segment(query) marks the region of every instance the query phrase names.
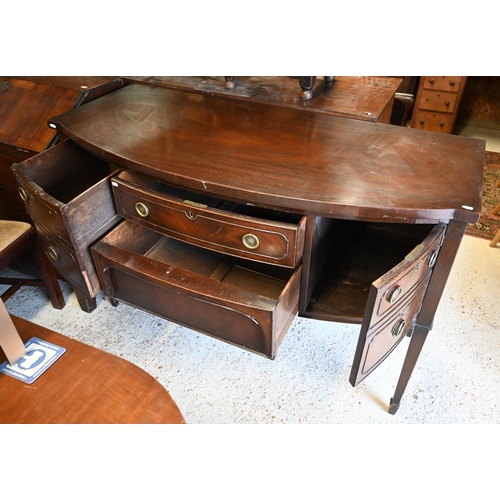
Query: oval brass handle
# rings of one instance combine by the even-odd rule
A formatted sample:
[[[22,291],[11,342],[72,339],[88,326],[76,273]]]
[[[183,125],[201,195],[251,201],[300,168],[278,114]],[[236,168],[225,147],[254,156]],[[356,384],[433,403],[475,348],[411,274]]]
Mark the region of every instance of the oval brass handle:
[[[251,233],[247,233],[242,237],[242,241],[245,247],[246,247],[253,250],[259,247],[260,243],[259,238],[255,235]]]
[[[59,255],[56,249],[52,246],[49,246],[47,250],[49,257],[56,261],[59,259]]]
[[[435,251],[429,256],[428,265],[429,267],[433,267],[434,266],[437,259],[438,253],[439,252]]]
[[[395,324],[392,330],[392,335],[395,336],[399,336],[403,331],[406,325],[406,320],[402,319]]]
[[[18,190],[20,196],[23,201],[26,202],[28,198],[27,192],[26,191],[23,187],[19,187]]]
[[[394,304],[402,295],[403,290],[402,287],[398,286],[396,286],[390,293],[387,298],[388,301],[392,304]]]
[[[138,202],[135,204],[135,208],[137,212],[139,215],[140,216],[144,218],[149,216],[150,210],[148,206],[144,203],[142,202]]]

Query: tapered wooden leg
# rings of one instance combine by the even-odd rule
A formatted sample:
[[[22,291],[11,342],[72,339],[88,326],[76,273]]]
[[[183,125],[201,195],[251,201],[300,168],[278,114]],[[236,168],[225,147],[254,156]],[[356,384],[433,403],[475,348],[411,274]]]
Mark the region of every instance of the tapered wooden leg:
[[[400,402],[417,361],[430,329],[419,325],[414,328],[411,338],[410,344],[407,353],[400,376],[393,398],[391,398],[390,405],[388,412],[393,415],[396,413],[399,408]]]
[[[91,312],[97,307],[97,303],[96,298],[92,298],[80,291],[81,290],[74,289],[77,299],[82,310],[86,312]]]

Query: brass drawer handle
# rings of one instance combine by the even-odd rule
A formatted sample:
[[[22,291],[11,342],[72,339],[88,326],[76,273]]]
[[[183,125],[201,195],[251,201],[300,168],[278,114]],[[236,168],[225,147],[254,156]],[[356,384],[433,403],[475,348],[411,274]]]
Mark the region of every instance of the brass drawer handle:
[[[138,202],[135,204],[135,208],[139,216],[145,218],[149,216],[150,210],[148,206],[144,203],[142,202]]]
[[[56,249],[52,246],[49,246],[47,250],[49,257],[55,261],[56,261],[59,259],[59,255]]]
[[[437,259],[438,253],[439,252],[435,251],[429,256],[428,265],[429,267],[433,267],[435,264]]]
[[[26,202],[28,199],[28,195],[26,191],[23,187],[19,187],[18,190],[20,196],[23,201]]]
[[[253,250],[259,247],[260,243],[259,238],[255,235],[251,233],[247,233],[242,237],[242,241],[245,247],[249,249]]]
[[[387,299],[389,302],[389,303],[394,304],[402,295],[403,290],[402,287],[398,286],[396,286],[391,292],[388,296]]]
[[[406,325],[406,320],[402,319],[393,327],[392,331],[392,335],[396,337],[400,335],[403,331]]]

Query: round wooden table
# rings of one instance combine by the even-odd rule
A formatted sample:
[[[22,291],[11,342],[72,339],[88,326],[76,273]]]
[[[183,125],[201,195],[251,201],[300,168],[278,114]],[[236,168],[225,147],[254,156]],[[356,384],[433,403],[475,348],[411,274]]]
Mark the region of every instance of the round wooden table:
[[[18,424],[67,423],[102,424],[106,423],[141,424],[164,423],[178,424],[185,423],[182,414],[166,389],[155,379],[143,370],[128,361],[57,333],[20,318],[12,316],[13,321],[24,343],[33,336],[65,348],[66,352],[44,373],[30,385],[4,374],[0,374],[0,423]],[[0,349],[0,362],[6,361]]]

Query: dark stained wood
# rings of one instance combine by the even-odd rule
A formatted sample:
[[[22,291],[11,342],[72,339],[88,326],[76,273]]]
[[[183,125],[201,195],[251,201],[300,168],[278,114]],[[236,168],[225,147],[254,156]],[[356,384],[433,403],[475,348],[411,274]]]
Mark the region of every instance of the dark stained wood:
[[[44,373],[36,381],[29,385],[4,374],[0,374],[0,423],[17,424],[44,424],[48,423],[61,424],[177,424],[184,423],[184,419],[177,406],[165,388],[150,375],[130,362],[12,315],[13,322],[24,342],[35,337],[65,348],[66,352]],[[0,363],[6,359],[0,350]]]
[[[470,223],[478,220],[481,203],[481,188],[485,146],[483,141],[340,118],[327,115],[216,96],[196,94],[144,85],[129,86],[51,120],[59,130],[87,150],[121,166],[139,171],[185,188],[232,200],[308,214],[367,220],[410,222],[420,220],[450,220],[458,210]]]
[[[41,242],[53,265],[74,289],[79,290],[78,297],[82,309],[89,312],[95,308],[94,299],[101,289],[90,251],[88,247],[119,222],[111,190],[110,179],[113,174],[109,164],[93,156],[69,141],[64,141],[49,149],[42,155],[38,155],[12,167],[13,172],[21,188],[26,194],[26,210],[36,227]],[[88,300],[81,295],[88,296]]]
[[[162,235],[126,220],[91,248],[104,289],[109,297],[122,301],[225,341],[273,359],[290,324],[297,313],[301,270],[300,264],[296,270],[260,265],[239,259],[229,260],[223,255],[183,243]]]
[[[362,76],[336,76],[334,82],[325,81],[323,77],[318,77],[313,89],[313,98],[309,100],[302,100],[298,80],[290,77],[260,76],[243,76],[235,78],[235,87],[229,90],[225,85],[225,78],[214,76],[154,76],[132,77],[124,77],[125,84],[141,83],[179,90],[245,99],[268,104],[295,108],[372,122],[389,123],[395,94],[402,80],[398,78]]]
[[[134,84],[51,120],[60,134],[103,161],[127,171],[121,178],[133,179],[138,172],[154,179],[134,191],[164,210],[168,193],[157,187],[162,183],[200,199],[206,196],[274,212],[289,212],[306,221],[302,264],[294,261],[295,270],[251,261],[256,255],[243,262],[203,248],[224,229],[222,225],[193,228],[180,222],[175,226],[178,242],[164,235],[172,230],[170,216],[155,216],[150,228],[145,218],[131,217],[91,247],[101,283],[114,305],[121,301],[272,358],[297,311],[300,294],[300,314],[318,319],[363,322],[359,346],[352,368],[363,377],[378,366],[410,330],[430,327],[445,284],[463,233],[456,229],[479,219],[485,143],[481,141],[343,118],[286,106],[271,106],[252,100]],[[393,405],[398,403],[420,350],[411,347]],[[207,206],[205,214],[217,215],[219,221],[240,220],[225,203]],[[138,198],[123,200],[120,192],[116,199],[128,218]],[[440,252],[430,266],[424,262],[440,244],[445,227],[447,232]],[[401,302],[388,300],[394,286],[403,287]],[[46,152],[40,160],[40,169],[51,164]],[[379,343],[371,349],[371,335]],[[275,219],[270,215],[264,216],[267,223]],[[119,177],[111,179],[119,189]],[[183,205],[183,196],[174,202]]]

